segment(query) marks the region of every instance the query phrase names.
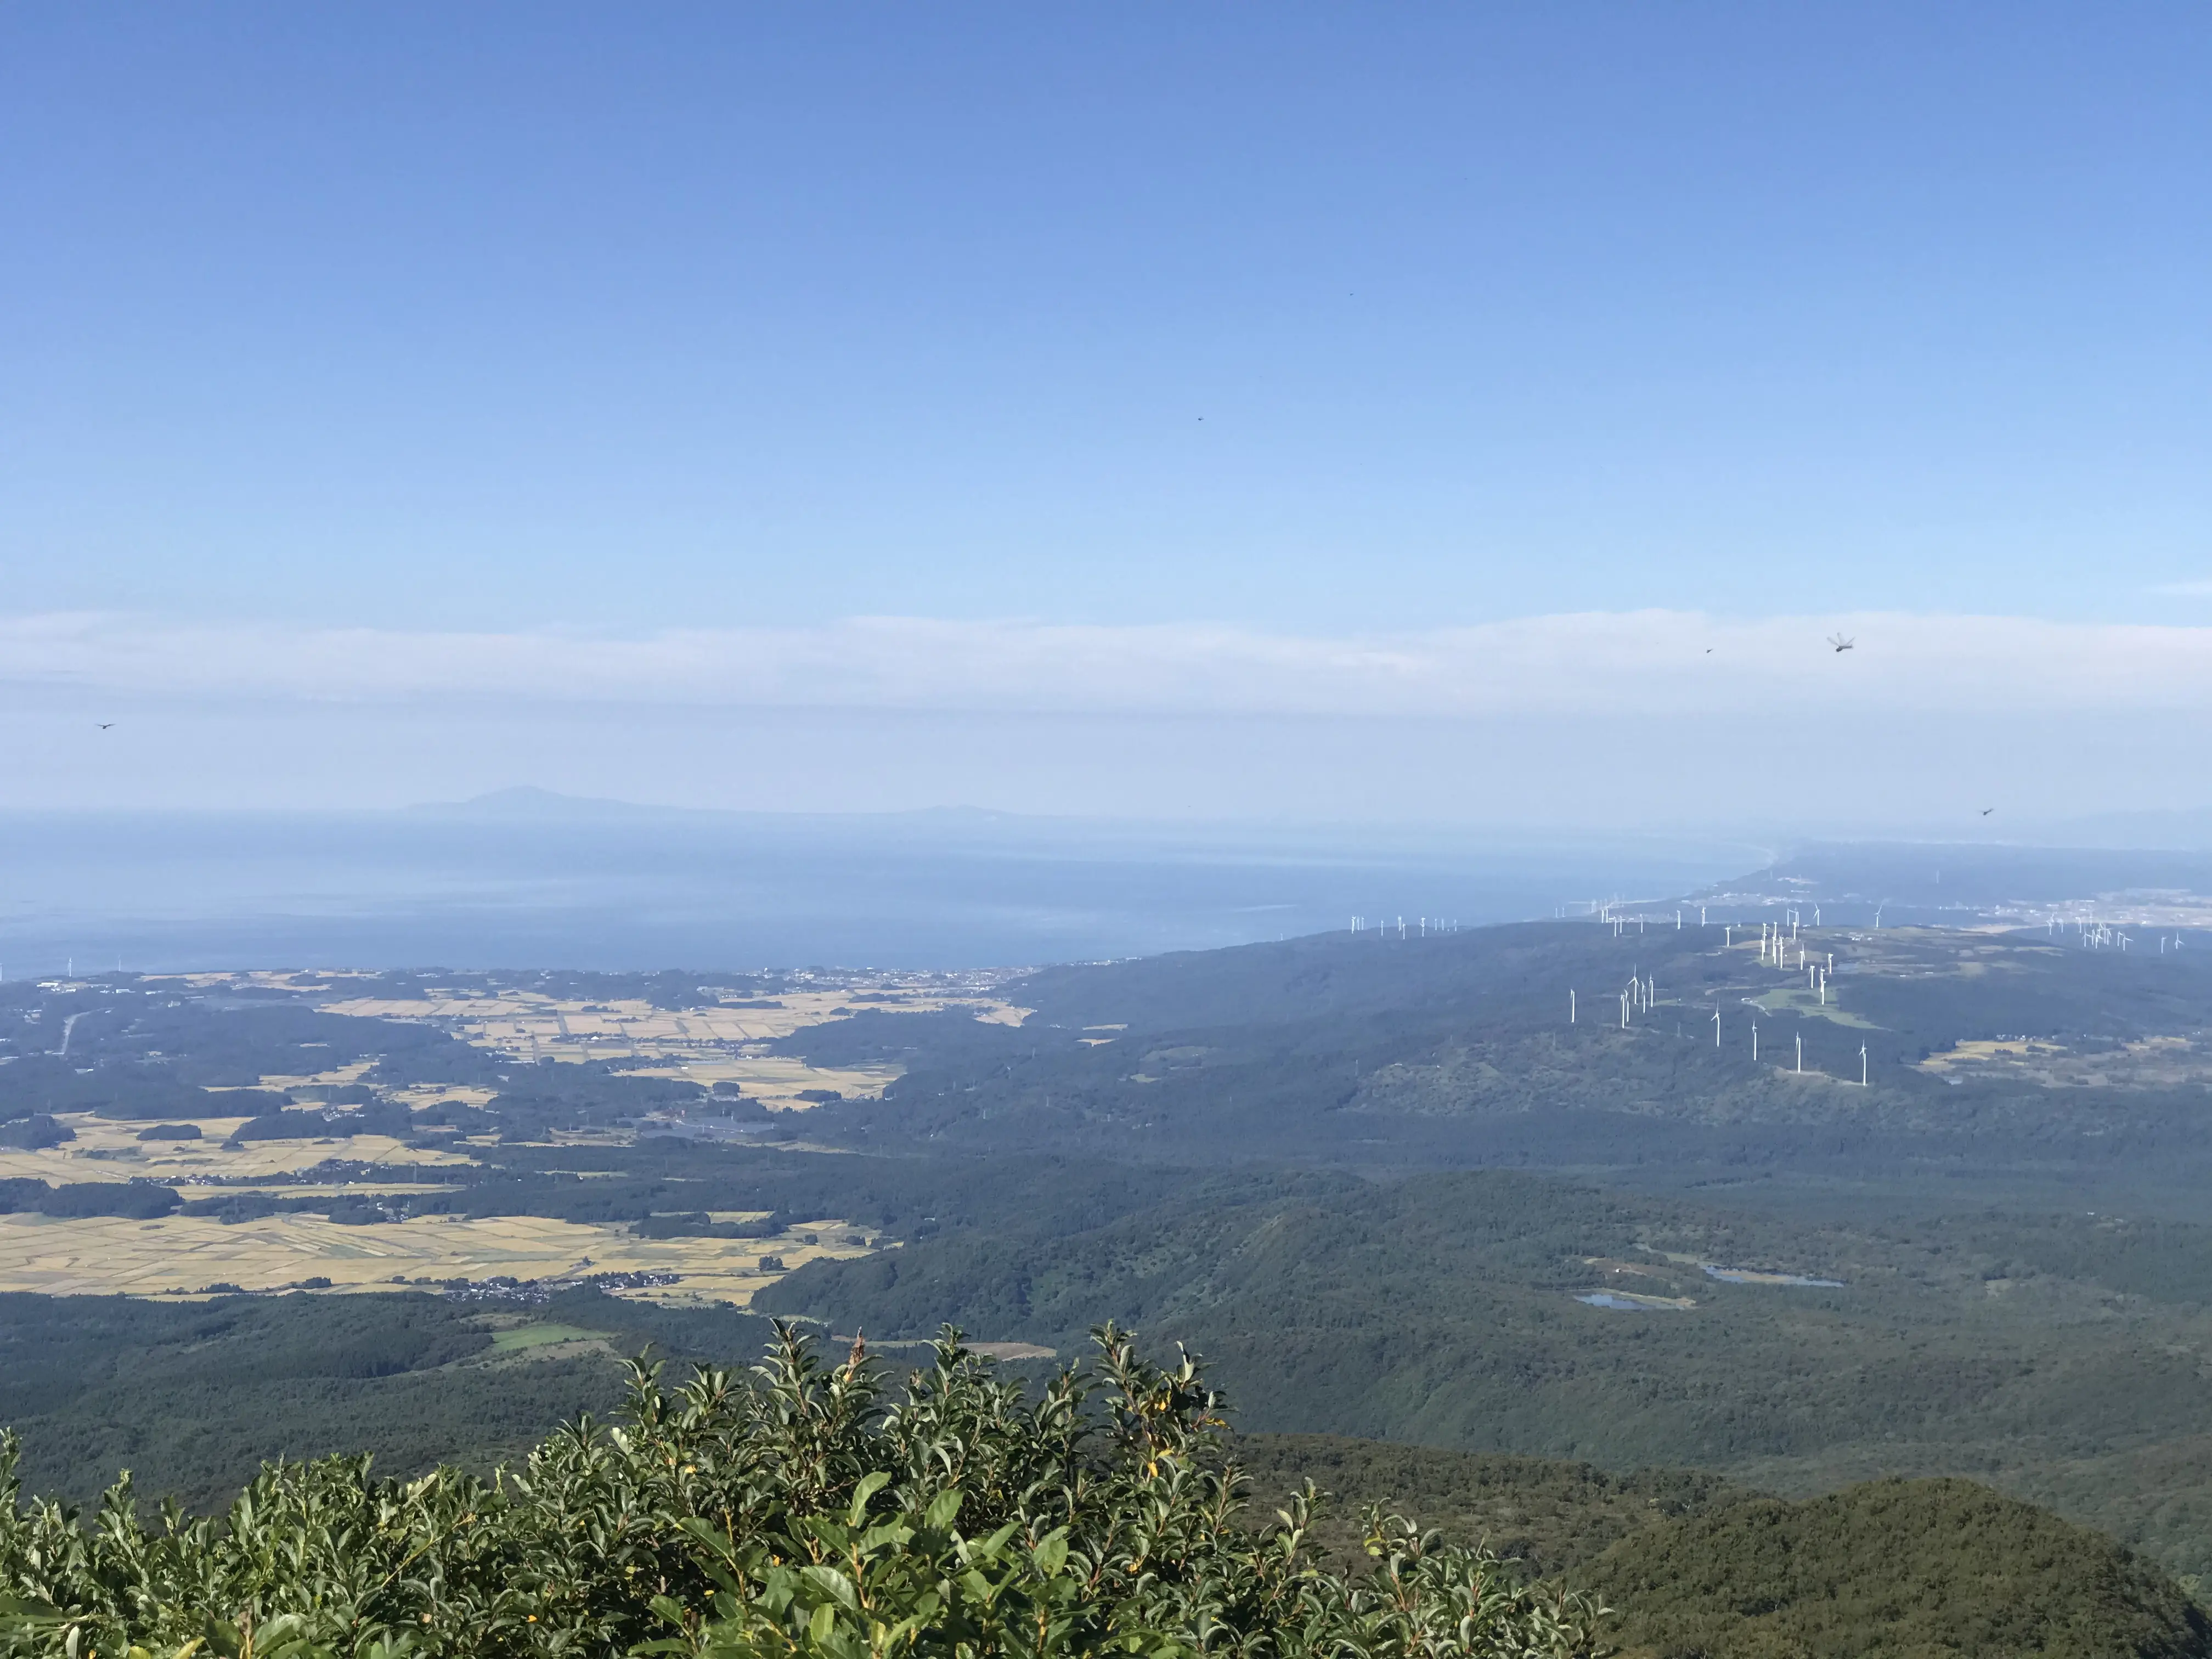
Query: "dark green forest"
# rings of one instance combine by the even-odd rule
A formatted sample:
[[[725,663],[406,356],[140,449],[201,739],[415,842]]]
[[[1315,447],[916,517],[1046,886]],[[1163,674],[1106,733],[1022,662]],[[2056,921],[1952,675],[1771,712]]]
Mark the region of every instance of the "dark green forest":
[[[672,1391],[654,1365],[600,1374],[619,1426],[574,1425],[513,1454],[513,1474],[332,1455],[262,1468],[218,1524],[169,1512],[148,1528],[127,1481],[106,1494],[93,1528],[70,1510],[22,1499],[15,1435],[0,1443],[0,1644],[21,1653],[425,1654],[869,1652],[1169,1653],[1233,1650],[1395,1655],[1448,1641],[1468,1656],[1628,1654],[1677,1659],[1930,1653],[2193,1659],[2212,1652],[2212,1625],[2173,1581],[2100,1535],[1965,1480],[1881,1481],[1793,1504],[1686,1470],[1615,1476],[1589,1464],[1448,1453],[1334,1437],[1224,1437],[1221,1400],[1191,1362],[1157,1368],[1108,1331],[1095,1371],[1058,1370],[1027,1387],[942,1341],[901,1380],[854,1347],[841,1365],[780,1331],[750,1376],[709,1370]],[[230,1345],[307,1376],[469,1365],[486,1340],[424,1297],[378,1297],[347,1327],[352,1350],[334,1365],[288,1346],[289,1308],[223,1304],[140,1330],[153,1347]],[[49,1323],[60,1348],[127,1316],[104,1307]]]
[[[883,1100],[830,1100],[794,1121],[730,1091],[635,1073],[623,1060],[533,1064],[417,1024],[325,1013],[317,978],[248,995],[115,977],[61,989],[0,987],[0,1125],[15,1146],[60,1145],[82,1111],[175,1135],[218,1099],[240,1138],[330,1142],[323,1163],[283,1178],[0,1183],[0,1212],[246,1221],[289,1210],[368,1229],[418,1215],[553,1217],[665,1236],[744,1240],[836,1217],[871,1254],[803,1267],[742,1310],[660,1310],[581,1283],[361,1296],[221,1296],[199,1303],[0,1297],[0,1419],[21,1430],[27,1486],[88,1503],[118,1467],[204,1513],[229,1502],[264,1459],[371,1451],[394,1478],[522,1457],[556,1423],[619,1399],[619,1356],[642,1350],[728,1364],[758,1352],[775,1313],[847,1345],[858,1331],[902,1361],[945,1325],[1073,1354],[1109,1318],[1205,1355],[1232,1409],[1263,1509],[1295,1490],[1294,1465],[1351,1497],[1307,1528],[1315,1558],[1344,1570],[1367,1561],[1358,1505],[1372,1498],[1500,1553],[1519,1575],[1637,1601],[1615,1638],[1654,1653],[1907,1651],[2063,1652],[2081,1619],[2149,1620],[2134,1651],[2171,1652],[2172,1597],[2212,1577],[2212,1218],[2205,1195],[2212,950],[2168,959],[2084,949],[2046,936],[1896,929],[1818,937],[1826,990],[1699,930],[1553,923],[1404,939],[1342,936],[1036,972],[1001,990],[1035,1012],[1017,1028],[853,994],[850,1013],[760,1047],[819,1062],[902,1066]],[[1769,1569],[1806,1552],[1855,1559],[1831,1534],[1906,1531],[1944,1515],[2083,1567],[2002,1590],[2029,1624],[1899,1625],[1889,1648],[1851,1648],[1836,1616],[1880,1588],[1844,1574],[1812,1584]],[[472,978],[680,1007],[776,999],[775,975],[550,975]],[[358,1185],[403,1177],[349,1155],[359,1133],[467,1150],[431,1189],[361,1196]],[[1635,1576],[1691,1535],[1735,1576],[1674,1607]],[[360,1085],[292,1094],[246,1085],[347,1062],[368,1066]],[[459,1081],[489,1091],[484,1105],[410,1109],[393,1090]],[[1956,1550],[1929,1571],[1996,1583],[2003,1571]],[[1954,1063],[1954,1045],[2000,1039],[2016,1058]],[[375,984],[403,997],[468,977],[426,974]]]
[[[1264,1511],[1285,1502],[1309,1480],[1335,1497],[1310,1528],[1318,1553],[1351,1567],[1364,1552],[1359,1513],[1371,1506],[1416,1516],[1454,1541],[1479,1542],[1530,1573],[1580,1587],[1617,1611],[1609,1636],[1630,1655],[1771,1659],[1909,1654],[2175,1654],[2197,1651],[2207,1640],[2207,1617],[2172,1581],[2102,1535],[1965,1480],[1877,1480],[1796,1504],[1756,1493],[1700,1472],[1661,1468],[1615,1475],[1591,1464],[1431,1449],[1325,1436],[1242,1436],[1234,1444],[1235,1459],[1251,1480],[1254,1507]]]
[[[1036,973],[1011,992],[1037,1012],[1018,1030],[872,1011],[798,1032],[786,1046],[819,1058],[896,1057],[908,1071],[880,1100],[832,1103],[808,1130],[854,1146],[1073,1152],[1183,1164],[1285,1162],[1387,1171],[1445,1166],[1547,1169],[1674,1190],[1726,1188],[1746,1201],[1795,1203],[1808,1192],[1952,1206],[1960,1200],[2136,1208],[2212,1220],[2205,1136],[2212,1055],[2154,1079],[2100,1077],[2089,1061],[2149,1040],[2202,1036],[2212,994],[2212,949],[2163,956],[2073,948],[2038,931],[2002,936],[1919,929],[1806,936],[1815,959],[1836,958],[1824,1005],[1806,993],[1806,974],[1763,964],[1744,946],[1722,950],[1719,927],[1625,933],[1588,924],[1533,923],[1401,940],[1336,935]],[[1937,1075],[1919,1064],[1960,1042],[2033,1036],[2083,1062],[2061,1088],[1966,1069]],[[1621,992],[1638,983],[1623,1029]]]
[[[620,1395],[616,1355],[652,1350],[727,1365],[756,1357],[769,1329],[766,1321],[739,1313],[668,1310],[579,1288],[532,1310],[530,1328],[573,1328],[583,1340],[503,1351],[499,1330],[524,1323],[428,1294],[218,1297],[204,1303],[155,1303],[131,1298],[0,1295],[0,1420],[22,1437],[21,1475],[32,1489],[88,1504],[125,1468],[149,1496],[173,1495],[202,1513],[227,1505],[264,1461],[374,1451],[387,1473],[414,1474],[445,1462],[479,1469],[521,1454],[556,1423],[609,1407]]]
[[[1238,1205],[1196,1196],[1071,1237],[951,1234],[852,1262],[810,1264],[761,1295],[762,1307],[891,1336],[925,1334],[945,1319],[993,1335],[1065,1344],[1092,1307],[1205,1351],[1254,1431],[1353,1433],[1437,1445],[1589,1459],[1618,1468],[1697,1463],[1794,1492],[1882,1473],[1970,1473],[2106,1527],[2192,1576],[2212,1571],[2212,1504],[2200,1453],[2160,1469],[2148,1449],[2197,1448],[2212,1410],[2203,1358],[2208,1334],[2207,1231],[2188,1224],[1990,1214],[1868,1227],[1803,1224],[1501,1172],[1467,1172],[1292,1194]],[[1838,1287],[1727,1282],[1709,1277],[1701,1262],[1844,1281]],[[1623,1292],[1663,1305],[1592,1308],[1577,1295]]]

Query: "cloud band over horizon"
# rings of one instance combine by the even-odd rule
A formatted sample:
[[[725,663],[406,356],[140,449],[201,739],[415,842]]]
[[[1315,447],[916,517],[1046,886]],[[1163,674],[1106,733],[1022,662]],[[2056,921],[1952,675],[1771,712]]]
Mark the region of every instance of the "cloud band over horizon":
[[[1881,712],[2080,712],[2202,708],[2212,703],[2212,627],[2063,623],[2002,615],[1715,617],[1689,611],[1563,613],[1427,630],[1322,636],[1194,623],[1112,626],[875,616],[814,626],[674,629],[620,637],[576,631],[469,632],[328,628],[260,622],[191,622],[118,613],[51,613],[0,618],[0,684],[24,691],[188,702],[606,703],[1116,714],[1460,719],[1510,714],[1740,714],[1749,708]],[[1837,630],[1856,643],[1839,654],[1825,640]]]

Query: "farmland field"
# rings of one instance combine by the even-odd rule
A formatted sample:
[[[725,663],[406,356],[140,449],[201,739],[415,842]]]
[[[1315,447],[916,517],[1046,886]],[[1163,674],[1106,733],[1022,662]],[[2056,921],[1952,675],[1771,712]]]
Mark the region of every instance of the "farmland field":
[[[389,1135],[364,1135],[337,1139],[252,1141],[231,1146],[228,1138],[250,1120],[240,1117],[179,1118],[201,1131],[197,1140],[140,1141],[143,1122],[116,1121],[84,1113],[57,1115],[56,1121],[72,1131],[76,1139],[58,1146],[33,1150],[0,1149],[0,1178],[38,1178],[50,1182],[123,1182],[141,1178],[168,1182],[281,1176],[311,1169],[337,1154],[385,1167],[459,1165],[470,1162],[463,1152],[413,1146]]]
[[[803,1096],[829,1091],[848,1097],[876,1097],[901,1074],[897,1066],[825,1066],[762,1051],[760,1046],[853,1012],[854,1001],[915,1013],[966,1008],[984,1022],[1018,1026],[1027,1012],[995,997],[909,987],[910,976],[887,976],[880,982],[856,981],[823,991],[790,991],[745,1001],[775,1006],[711,1006],[666,1011],[636,998],[562,999],[523,990],[428,995],[420,998],[358,997],[324,1002],[325,1012],[435,1024],[475,1046],[532,1063],[623,1060],[632,1074],[741,1086],[772,1109],[803,1109],[814,1103]],[[299,1080],[270,1079],[270,1087]]]
[[[152,1218],[0,1215],[0,1291],[169,1297],[207,1295],[215,1285],[258,1292],[301,1288],[360,1291],[500,1278],[533,1280],[612,1274],[674,1274],[673,1282],[617,1291],[672,1305],[747,1304],[753,1293],[812,1260],[864,1255],[864,1249],[845,1243],[842,1222],[809,1222],[805,1233],[739,1241],[704,1238],[639,1238],[623,1225],[592,1225],[537,1217],[420,1217],[371,1226],[339,1224],[311,1214],[278,1215],[234,1225],[205,1217],[171,1216]],[[763,1270],[763,1255],[785,1265]]]

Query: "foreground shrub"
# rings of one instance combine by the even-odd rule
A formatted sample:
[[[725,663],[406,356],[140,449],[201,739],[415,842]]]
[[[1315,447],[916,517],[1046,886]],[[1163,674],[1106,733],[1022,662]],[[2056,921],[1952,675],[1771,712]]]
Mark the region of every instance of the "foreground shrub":
[[[367,1458],[268,1465],[219,1522],[166,1508],[155,1528],[142,1525],[127,1475],[109,1492],[91,1526],[58,1504],[21,1501],[12,1435],[0,1441],[0,1652],[81,1659],[446,1656],[676,1654],[709,1659],[901,1659],[901,1656],[1048,1656],[1231,1655],[1264,1659],[1573,1659],[1593,1652],[1592,1603],[1521,1587],[1492,1556],[1444,1547],[1397,1517],[1368,1516],[1369,1574],[1350,1582],[1316,1567],[1303,1546],[1316,1495],[1310,1486],[1264,1528],[1244,1523],[1239,1474],[1219,1457],[1218,1401],[1194,1362],[1157,1368],[1109,1328],[1093,1369],[1065,1370],[1033,1398],[947,1337],[896,1400],[861,1349],[833,1368],[788,1327],[748,1377],[704,1370],[672,1393],[640,1361],[617,1426],[578,1421],[489,1480],[445,1468],[406,1483],[373,1479]]]

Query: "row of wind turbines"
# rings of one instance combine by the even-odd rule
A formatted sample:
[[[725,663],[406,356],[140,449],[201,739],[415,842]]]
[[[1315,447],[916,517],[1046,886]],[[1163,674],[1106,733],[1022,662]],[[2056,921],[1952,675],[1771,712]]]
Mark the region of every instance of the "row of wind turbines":
[[[2102,921],[2087,918],[2074,918],[2075,937],[2078,946],[2093,950],[2116,949],[2124,953],[2136,942],[2132,936]],[[2171,935],[2160,934],[2157,940],[2160,955],[2179,951],[2183,947],[2183,936],[2178,933]],[[2066,921],[2055,915],[2048,918],[2047,931],[2051,937],[2060,937]]]
[[[1802,912],[1791,908],[1780,921],[1762,923],[1757,957],[1762,964],[1793,973],[1801,969],[1808,975],[1807,987],[1826,1007],[1827,979],[1833,968],[1833,952],[1810,954],[1799,935]],[[1655,979],[1633,974],[1618,994],[1620,1030],[1632,1030],[1632,1014],[1653,1012],[1659,1003]],[[1749,1055],[1755,1065],[1759,1058],[1759,1025],[1755,1018],[1749,1022]],[[1794,1036],[1793,1074],[1804,1075],[1802,1035]],[[1716,1049],[1723,1046],[1723,1010],[1716,1006],[1711,1017]],[[1868,1045],[1860,1044],[1861,1077],[1856,1086],[1869,1086]],[[1578,1023],[1578,993],[1570,988],[1569,1024]],[[1724,930],[1723,950],[1732,949],[1734,927],[1749,924],[1720,924]],[[1615,916],[1615,935],[1621,935],[1620,918]],[[1819,926],[1819,907],[1814,907],[1814,926]],[[1700,927],[1711,927],[1701,913]]]
[[[1402,915],[1371,922],[1364,915],[1354,914],[1350,916],[1350,931],[1355,937],[1364,931],[1371,933],[1379,938],[1400,940],[1460,933],[1462,926],[1458,919],[1417,917],[1411,923]]]

